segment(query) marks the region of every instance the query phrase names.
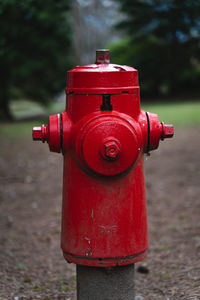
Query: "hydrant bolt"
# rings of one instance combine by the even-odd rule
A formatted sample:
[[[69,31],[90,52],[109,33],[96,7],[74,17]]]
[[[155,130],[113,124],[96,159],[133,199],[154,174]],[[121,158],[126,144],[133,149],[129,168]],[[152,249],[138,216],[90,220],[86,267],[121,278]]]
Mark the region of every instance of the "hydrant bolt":
[[[118,142],[114,140],[112,141],[108,141],[104,143],[104,156],[105,158],[113,160],[113,159],[117,159],[117,158],[119,155],[120,151],[119,142],[117,143]]]
[[[98,49],[100,50],[96,50],[96,64],[109,64],[110,62],[110,53],[108,49]]]

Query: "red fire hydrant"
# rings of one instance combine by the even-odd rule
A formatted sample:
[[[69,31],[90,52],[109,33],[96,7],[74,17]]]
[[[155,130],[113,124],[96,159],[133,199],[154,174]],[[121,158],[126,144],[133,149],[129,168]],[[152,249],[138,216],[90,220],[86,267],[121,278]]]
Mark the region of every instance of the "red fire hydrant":
[[[160,123],[156,114],[141,111],[137,70],[129,66],[110,64],[109,50],[98,50],[95,64],[75,67],[67,73],[66,104],[66,109],[63,113],[50,116],[48,125],[33,128],[33,140],[41,140],[49,144],[50,151],[62,153],[64,157],[63,202],[61,246],[65,259],[70,262],[83,266],[91,266],[84,276],[93,269],[102,272],[102,267],[122,271],[124,269],[116,266],[132,265],[146,257],[148,245],[147,222],[143,165],[143,155],[159,147],[159,141],[173,136],[173,126]],[[81,300],[85,299],[105,299],[99,295],[98,298],[81,295],[81,282],[79,282],[78,290],[78,296]],[[111,290],[111,297],[106,299],[125,299],[119,296],[120,292],[118,289],[115,296]],[[133,299],[131,296],[126,295],[126,299]]]

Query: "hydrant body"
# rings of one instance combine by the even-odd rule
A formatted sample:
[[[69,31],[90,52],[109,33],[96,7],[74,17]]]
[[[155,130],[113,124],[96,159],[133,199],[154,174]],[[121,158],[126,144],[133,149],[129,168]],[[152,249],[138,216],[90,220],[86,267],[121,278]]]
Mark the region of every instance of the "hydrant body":
[[[67,75],[67,86],[66,91],[67,99],[65,112],[50,117],[48,125],[33,129],[33,139],[47,141],[51,151],[62,152],[64,157],[62,226],[61,245],[65,259],[69,262],[81,265],[99,267],[105,267],[132,264],[145,258],[148,246],[147,222],[144,175],[143,170],[143,155],[158,147],[160,139],[173,136],[173,126],[158,122],[157,115],[143,112],[140,107],[140,101],[138,79],[138,72],[133,68],[109,63],[108,53],[104,52],[98,55],[96,64],[73,68]]]

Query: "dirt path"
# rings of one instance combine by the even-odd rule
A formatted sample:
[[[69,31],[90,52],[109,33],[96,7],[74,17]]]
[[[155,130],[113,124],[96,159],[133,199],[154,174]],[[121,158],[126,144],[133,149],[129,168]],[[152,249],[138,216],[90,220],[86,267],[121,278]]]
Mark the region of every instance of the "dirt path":
[[[36,299],[49,300],[66,299],[70,300],[75,299],[75,266],[64,262],[60,248],[60,226],[62,175],[62,159],[61,155],[49,153],[47,145],[33,143],[28,140],[4,140],[0,148],[0,300],[15,299]],[[174,300],[178,299],[193,300],[200,300],[200,220],[199,216],[200,208],[200,166],[199,151],[200,145],[199,132],[200,128],[186,130],[182,129],[176,130],[175,138],[161,143],[160,149],[152,153],[150,157],[145,158],[146,179],[149,222],[150,244],[148,259],[136,265],[136,270],[141,265],[150,271],[147,275],[136,271],[136,294],[142,296],[144,300]]]

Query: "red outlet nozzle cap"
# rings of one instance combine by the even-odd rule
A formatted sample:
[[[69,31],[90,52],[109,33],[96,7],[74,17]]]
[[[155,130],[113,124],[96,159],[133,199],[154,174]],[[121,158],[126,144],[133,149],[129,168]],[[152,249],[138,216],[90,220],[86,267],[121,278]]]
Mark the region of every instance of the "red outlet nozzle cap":
[[[174,134],[174,126],[171,124],[164,124],[164,122],[162,122],[161,125],[162,125],[161,140],[164,140],[166,138],[172,138]]]
[[[59,153],[61,149],[61,128],[60,124],[61,122],[60,118],[60,114],[56,114],[56,115],[49,116],[49,121],[47,125],[43,125],[40,127],[33,127],[32,134],[33,140],[36,141],[41,141],[44,143],[46,140],[49,145],[50,151]]]
[[[40,141],[44,142],[48,140],[48,130],[47,126],[43,125],[38,127],[33,127],[32,132],[32,137],[34,141]]]

